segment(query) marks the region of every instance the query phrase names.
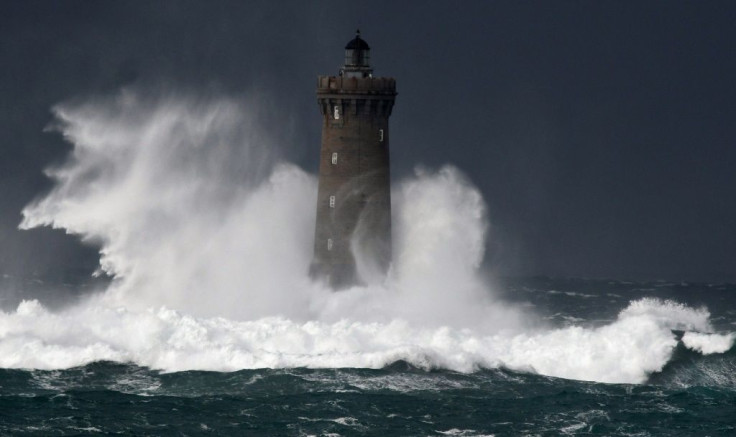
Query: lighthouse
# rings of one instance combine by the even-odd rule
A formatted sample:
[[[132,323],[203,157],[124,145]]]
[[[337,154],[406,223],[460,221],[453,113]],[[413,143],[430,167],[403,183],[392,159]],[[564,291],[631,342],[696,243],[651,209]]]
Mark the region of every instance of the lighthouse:
[[[317,99],[322,118],[322,127],[317,208],[313,261],[310,269],[312,277],[324,281],[335,290],[378,280],[385,276],[391,263],[391,212],[389,150],[389,121],[396,94],[395,79],[390,77],[374,77],[370,61],[370,48],[359,32],[345,47],[345,60],[337,76],[318,76]]]

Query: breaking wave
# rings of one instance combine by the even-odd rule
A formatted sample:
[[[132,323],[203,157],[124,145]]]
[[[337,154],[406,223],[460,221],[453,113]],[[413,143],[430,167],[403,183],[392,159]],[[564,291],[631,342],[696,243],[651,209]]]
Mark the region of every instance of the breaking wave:
[[[59,311],[50,311],[37,301],[23,301],[15,312],[0,313],[0,367],[66,368],[100,360],[130,362],[167,371],[200,369],[224,371],[269,367],[381,367],[402,360],[423,368],[445,368],[465,372],[501,366],[571,379],[640,383],[666,366],[679,344],[701,354],[723,353],[733,347],[734,335],[713,333],[708,311],[652,298],[631,302],[612,323],[598,327],[547,328],[532,314],[497,298],[479,273],[488,227],[486,207],[480,192],[455,168],[448,165],[436,171],[423,169],[395,185],[393,195],[395,260],[386,282],[334,293],[309,279],[316,198],[316,178],[281,159],[277,142],[262,129],[263,114],[238,100],[177,97],[146,97],[127,91],[116,97],[55,107],[56,127],[74,147],[66,163],[46,171],[55,184],[51,192],[24,208],[21,228],[57,227],[101,246],[100,268],[114,278],[109,287]],[[680,341],[672,330],[687,331]]]

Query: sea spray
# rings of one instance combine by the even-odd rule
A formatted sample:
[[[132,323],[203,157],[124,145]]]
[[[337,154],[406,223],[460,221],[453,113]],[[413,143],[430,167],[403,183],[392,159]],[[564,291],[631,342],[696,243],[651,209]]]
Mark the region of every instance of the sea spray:
[[[103,295],[94,297],[98,304],[140,309],[165,306],[199,317],[222,316],[238,320],[279,315],[296,321],[352,319],[387,322],[397,317],[426,325],[483,326],[490,330],[515,329],[524,323],[519,310],[496,303],[476,272],[483,256],[487,221],[482,195],[456,168],[448,166],[436,172],[421,170],[395,187],[396,258],[389,281],[336,294],[309,279],[306,272],[311,261],[316,197],[316,179],[295,166],[279,160],[278,144],[261,131],[258,114],[249,106],[219,99],[207,100],[181,97],[150,101],[129,92],[113,98],[56,107],[57,127],[74,147],[67,162],[46,172],[57,183],[49,194],[24,209],[23,228],[46,225],[59,228],[101,244],[101,268],[116,279]]]
[[[709,332],[708,312],[650,298],[632,302],[612,323],[597,327],[540,328],[534,315],[496,299],[479,275],[488,224],[486,206],[478,190],[455,167],[418,171],[394,187],[395,260],[388,281],[334,293],[307,278],[311,256],[316,186],[314,177],[279,159],[277,142],[262,130],[256,108],[226,99],[144,98],[129,92],[113,98],[56,107],[57,126],[74,148],[66,163],[46,172],[56,184],[50,193],[24,209],[22,227],[54,226],[101,245],[101,268],[114,277],[110,288],[60,312],[50,312],[36,301],[22,302],[17,311],[0,315],[0,367],[66,368],[98,360],[128,361],[166,371],[198,369],[226,371],[262,367],[382,367],[401,359],[422,368],[440,367],[464,372],[502,366],[572,379],[640,383],[667,363],[677,342],[673,329]],[[689,335],[690,346],[707,353],[703,340]]]
[[[277,314],[292,316],[301,312],[306,303],[293,290],[306,281],[304,273],[310,260],[314,204],[316,200],[315,179],[295,166],[278,162],[279,149],[260,127],[262,116],[251,108],[227,99],[204,99],[177,97],[144,98],[130,92],[108,99],[99,99],[76,105],[56,106],[57,127],[74,146],[70,158],[63,164],[46,172],[57,183],[49,194],[24,210],[21,228],[50,225],[101,244],[101,268],[116,279],[103,298],[113,304],[142,309],[164,304],[202,316],[252,317]]]

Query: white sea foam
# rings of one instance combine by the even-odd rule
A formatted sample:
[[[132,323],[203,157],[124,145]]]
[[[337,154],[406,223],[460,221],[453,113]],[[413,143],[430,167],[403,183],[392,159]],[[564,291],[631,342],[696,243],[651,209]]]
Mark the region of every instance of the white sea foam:
[[[485,204],[479,192],[455,167],[421,171],[394,186],[395,263],[386,282],[334,293],[309,280],[307,272],[311,256],[317,180],[294,165],[281,162],[275,142],[260,130],[260,116],[245,105],[228,100],[202,100],[182,98],[144,99],[129,92],[118,97],[56,108],[60,129],[74,147],[68,162],[47,172],[56,184],[51,193],[25,208],[22,227],[55,226],[101,245],[101,268],[116,278],[110,288],[61,311],[51,312],[35,301],[23,301],[15,312],[0,314],[0,367],[65,368],[99,360],[129,361],[167,371],[198,369],[223,371],[268,367],[354,367],[379,368],[401,359],[424,368],[440,367],[467,372],[501,365],[566,378],[612,382],[641,382],[668,362],[677,341],[671,329],[711,332],[707,310],[651,299],[634,301],[611,323],[594,329],[575,326],[545,330],[534,316],[496,299],[479,275],[488,225]],[[716,342],[687,333],[687,346],[705,352],[723,350],[696,346]]]
[[[427,327],[397,319],[389,322],[368,322],[345,320],[334,322],[311,321],[299,322],[283,318],[265,318],[249,321],[238,321],[222,318],[198,318],[165,308],[142,311],[108,307],[91,302],[58,312],[50,312],[34,301],[24,301],[14,313],[0,314],[0,367],[70,368],[97,360],[131,361],[145,366],[172,371],[196,369],[226,371],[248,368],[308,367],[312,368],[335,367],[381,368],[400,359],[425,368],[441,367],[466,372],[505,365],[512,368],[533,370],[551,376],[608,382],[643,382],[650,372],[662,370],[677,343],[670,328],[692,322],[694,314],[686,312],[685,317],[678,320],[678,308],[667,321],[653,316],[677,305],[667,302],[648,300],[634,302],[610,325],[594,329],[574,327],[529,333],[507,334],[503,333],[489,334],[481,330]],[[631,307],[648,306],[651,311],[631,315]],[[700,320],[701,327],[707,325],[707,320]]]
[[[685,346],[691,349],[706,355],[716,353],[723,353],[729,350],[733,347],[736,336],[734,333],[724,334],[704,333],[694,332],[687,332],[682,336],[682,341]]]

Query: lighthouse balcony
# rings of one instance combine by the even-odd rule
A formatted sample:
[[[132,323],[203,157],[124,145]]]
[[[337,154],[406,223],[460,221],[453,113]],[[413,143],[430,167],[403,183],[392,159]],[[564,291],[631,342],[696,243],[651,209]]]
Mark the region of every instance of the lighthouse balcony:
[[[386,77],[368,77],[364,78],[336,76],[319,76],[317,94],[362,93],[378,93],[396,95],[396,82],[394,78]]]

